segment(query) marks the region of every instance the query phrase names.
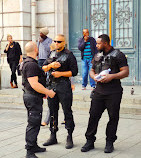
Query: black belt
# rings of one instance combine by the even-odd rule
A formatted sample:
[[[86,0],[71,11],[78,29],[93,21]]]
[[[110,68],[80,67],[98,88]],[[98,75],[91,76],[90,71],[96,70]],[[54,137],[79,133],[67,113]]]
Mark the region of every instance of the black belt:
[[[61,77],[59,78],[54,78],[52,81],[52,83],[58,83],[62,81],[69,81],[69,78],[67,77]]]
[[[45,95],[43,94],[39,94],[35,92],[27,90],[28,89],[21,89],[25,92],[23,93],[30,94],[35,95],[35,96],[43,98]]]

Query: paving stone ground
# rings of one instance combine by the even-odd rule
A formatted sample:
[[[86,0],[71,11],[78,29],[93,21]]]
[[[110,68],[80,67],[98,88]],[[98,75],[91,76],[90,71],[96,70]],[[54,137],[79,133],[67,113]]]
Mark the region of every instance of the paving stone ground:
[[[57,134],[59,144],[52,146],[47,147],[47,152],[38,154],[35,154],[40,158],[141,158],[141,115],[121,114],[117,134],[118,138],[115,144],[115,151],[110,154],[106,154],[103,152],[105,145],[105,133],[106,125],[108,121],[107,113],[105,112],[102,117],[99,124],[97,135],[97,139],[95,143],[95,149],[90,151],[86,153],[82,153],[80,150],[83,145],[84,145],[85,141],[85,132],[87,127],[88,119],[89,115],[88,110],[82,111],[74,108],[74,117],[76,125],[75,130],[73,135],[74,143],[74,148],[69,150],[65,149],[65,144],[67,133],[66,129],[61,124],[64,118],[62,110],[60,108],[59,117],[59,130]],[[17,105],[11,104],[12,107],[9,109],[0,108],[0,158],[24,158],[26,153],[24,148],[25,142],[25,129],[27,124],[26,111],[24,105],[19,107],[22,107],[18,109],[14,108]],[[49,129],[46,125],[46,127],[41,127],[40,133],[38,139],[39,145],[42,146],[42,143],[46,141],[50,134]],[[46,114],[46,106],[44,106],[44,110],[43,119]]]

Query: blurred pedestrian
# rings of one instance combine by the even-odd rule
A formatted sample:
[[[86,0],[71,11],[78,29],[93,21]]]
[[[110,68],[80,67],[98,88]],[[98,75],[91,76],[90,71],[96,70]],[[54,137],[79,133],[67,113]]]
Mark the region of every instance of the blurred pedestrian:
[[[97,53],[96,42],[94,38],[89,36],[89,30],[87,29],[83,29],[83,37],[79,39],[78,44],[78,48],[81,52],[82,66],[82,90],[86,90],[86,87],[88,83],[88,75],[92,67],[92,60],[95,54]],[[92,90],[95,86],[95,82],[89,75],[90,85],[92,88]]]
[[[52,39],[47,36],[49,32],[48,28],[46,27],[42,28],[40,30],[40,37],[38,41],[38,45],[37,43],[39,52],[38,57],[38,63],[41,68],[43,64],[48,57],[50,53],[50,44],[52,43]]]
[[[49,124],[50,120],[50,109],[48,107],[47,112],[47,114],[45,120],[40,124],[43,126],[45,126]],[[50,46],[50,51],[51,51],[50,55],[52,53],[56,53],[55,47],[55,43],[53,41]],[[48,72],[47,74],[47,79],[48,77]]]
[[[13,41],[12,36],[13,35],[7,35],[7,39],[8,43],[6,46],[5,51],[4,49],[4,53],[7,53],[7,61],[10,67],[11,71],[11,78],[10,82],[11,88],[18,88],[17,78],[16,73],[16,71],[18,64],[22,62],[22,53],[21,48],[18,42]],[[14,81],[14,86],[13,84]]]

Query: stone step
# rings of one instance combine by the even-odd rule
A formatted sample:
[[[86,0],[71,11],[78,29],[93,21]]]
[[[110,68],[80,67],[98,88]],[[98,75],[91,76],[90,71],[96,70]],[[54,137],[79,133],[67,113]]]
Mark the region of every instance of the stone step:
[[[141,115],[141,105],[139,104],[140,105],[135,104],[137,105],[125,104],[121,103],[120,113],[125,114],[126,114]],[[85,102],[77,101],[73,101],[73,108],[81,110],[85,110],[89,111],[90,107],[90,102]]]
[[[23,100],[22,97],[17,96],[5,95],[0,95],[0,103],[6,103],[17,104],[21,105],[19,104],[23,104]]]
[[[17,103],[24,103],[18,100],[21,100],[23,96],[23,90],[21,89],[2,89],[4,90],[0,90],[0,100],[1,104],[3,102],[12,102],[12,103],[17,101]],[[124,92],[122,99],[122,104],[138,105],[141,104],[141,95],[136,95],[138,94],[133,95],[125,94]],[[88,91],[77,91],[73,93],[73,100],[75,101],[82,102],[80,101],[85,102],[89,102],[91,101],[90,96],[91,91],[90,90]]]
[[[0,92],[0,103],[10,103],[23,104],[23,94],[22,90],[20,93],[20,91],[16,92],[17,91],[13,92],[15,91],[11,92],[6,93],[6,92],[2,94]],[[73,101],[75,102],[79,102],[76,104],[83,105],[84,102],[84,105],[87,104],[89,104],[91,100],[89,94],[87,95],[76,94],[74,93],[73,97]],[[139,97],[133,98],[135,97],[130,96],[130,98],[127,98],[123,96],[122,101],[121,103],[127,105],[125,104],[130,105],[138,105],[140,104],[141,106],[141,98]]]
[[[121,104],[121,113],[128,113],[137,114],[141,114],[141,99],[140,91],[139,87],[136,91],[135,95],[131,95],[129,91],[132,88],[128,87],[124,93],[123,96]],[[6,89],[0,90],[0,109],[1,107],[1,106],[6,104],[11,105],[11,109],[14,105],[17,105],[17,107],[24,104],[23,101],[23,93],[22,89],[18,88],[19,89]],[[90,100],[91,102],[90,96],[91,90],[89,89],[85,90],[87,91],[83,91],[82,92],[81,87],[73,92],[73,108],[85,110],[89,110],[90,106]],[[47,101],[45,99],[44,101],[44,105],[47,105]],[[5,107],[4,105],[3,108]]]
[[[136,105],[141,104],[141,97],[137,95],[132,95],[128,96],[124,95],[123,94],[122,101],[121,100],[122,104],[127,104],[134,105],[138,104]],[[84,95],[80,93],[81,94],[75,93],[74,92],[73,99],[75,101],[90,102],[91,101],[90,97],[90,93]]]
[[[121,104],[120,114],[128,114],[137,115],[141,115],[141,105],[132,106],[126,105]],[[16,110],[24,110],[26,109],[24,105],[24,104],[8,103],[0,103],[0,109]],[[88,104],[80,102],[73,102],[73,104],[72,109],[75,110],[89,111],[90,107],[90,103]],[[48,110],[47,109],[47,105],[45,101],[44,102],[43,107],[44,105],[44,111]]]
[[[23,92],[22,88],[10,89],[12,88],[6,88],[8,89],[4,89],[0,90],[0,96],[7,95],[14,96],[18,96],[22,97],[23,93]]]

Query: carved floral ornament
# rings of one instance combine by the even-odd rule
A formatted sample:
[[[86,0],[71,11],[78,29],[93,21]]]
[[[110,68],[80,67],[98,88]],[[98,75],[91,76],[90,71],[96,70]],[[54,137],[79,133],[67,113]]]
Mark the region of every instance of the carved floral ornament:
[[[104,25],[105,24],[105,20],[107,16],[104,9],[101,9],[99,10],[95,8],[93,11],[93,14],[91,16],[91,20],[92,20],[95,27],[97,27],[99,25]]]
[[[119,7],[118,10],[117,15],[116,13],[116,18],[117,18],[119,23],[122,24],[125,22],[128,23],[130,23],[130,20],[132,16],[132,12],[130,12],[130,8],[128,7],[124,9],[124,8]]]
[[[116,13],[116,18],[117,20],[116,25],[116,29],[120,33],[116,34],[117,39],[116,40],[116,45],[117,47],[128,48],[132,47],[133,42],[132,39],[133,38],[132,35],[133,28],[132,27],[132,22],[133,14],[131,10],[133,9],[130,7],[129,6],[129,0],[127,4],[122,6],[120,4],[118,7]]]

